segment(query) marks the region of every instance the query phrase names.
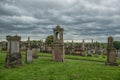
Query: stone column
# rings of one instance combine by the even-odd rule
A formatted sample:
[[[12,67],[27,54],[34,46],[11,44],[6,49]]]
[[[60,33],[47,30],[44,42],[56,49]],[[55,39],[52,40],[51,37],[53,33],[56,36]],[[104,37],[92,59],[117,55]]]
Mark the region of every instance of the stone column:
[[[6,67],[11,67],[15,65],[21,65],[22,63],[21,57],[22,59],[20,49],[20,43],[21,37],[16,35],[17,36],[6,36],[6,38],[8,42],[7,52],[6,61]]]
[[[107,60],[106,65],[118,65],[116,62],[116,51],[113,45],[113,38],[112,37],[108,37],[108,41],[107,54]]]

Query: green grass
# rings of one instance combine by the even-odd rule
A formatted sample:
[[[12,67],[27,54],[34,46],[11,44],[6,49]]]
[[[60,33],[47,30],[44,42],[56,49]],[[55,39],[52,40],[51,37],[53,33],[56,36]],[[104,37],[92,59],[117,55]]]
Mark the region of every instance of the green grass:
[[[66,59],[64,63],[60,62],[55,62],[51,61],[51,54],[49,54],[39,53],[39,57],[38,59],[34,59],[32,64],[26,64],[24,63],[25,57],[24,53],[22,53],[23,59],[23,66],[13,68],[9,69],[8,69],[4,67],[5,61],[4,61],[6,54],[4,53],[0,53],[0,80],[120,80],[120,66],[107,66],[102,62],[89,61],[79,60],[80,58],[81,60],[81,56],[74,56],[68,55],[65,57],[71,57],[74,59]],[[99,60],[104,61],[101,58],[97,60]],[[43,56],[47,56],[48,57],[43,57]],[[84,58],[86,58],[85,56]],[[92,57],[91,58],[92,60]]]
[[[85,56],[75,55],[65,55],[65,58],[68,59],[82,60],[91,61],[101,62],[105,62],[106,60],[106,56],[100,55],[97,57],[96,58],[93,54],[92,57]],[[49,53],[39,53],[39,56],[49,57],[53,56]],[[117,63],[119,63],[120,65],[120,59],[117,59]]]

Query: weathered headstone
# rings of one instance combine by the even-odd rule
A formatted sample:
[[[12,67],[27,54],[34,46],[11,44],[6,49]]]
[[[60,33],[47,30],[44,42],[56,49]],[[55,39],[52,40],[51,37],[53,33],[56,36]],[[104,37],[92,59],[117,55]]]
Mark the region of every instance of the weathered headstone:
[[[117,58],[120,59],[120,50],[115,51],[117,52]]]
[[[108,37],[108,41],[107,54],[107,60],[106,65],[118,65],[116,62],[116,51],[113,45],[113,38],[112,37]]]
[[[64,49],[63,36],[63,28],[60,28],[59,24],[57,27],[53,29],[54,33],[54,38],[53,45],[52,58],[53,61],[59,61],[63,62],[64,60]]]
[[[37,48],[32,48],[33,57],[34,59],[38,58],[37,52]]]
[[[8,42],[7,52],[6,61],[6,67],[11,67],[15,65],[21,65],[22,63],[21,57],[22,59],[20,49],[20,43],[21,37],[16,35],[17,36],[6,36],[6,38]]]
[[[26,60],[25,58],[26,61],[24,62],[28,63],[32,63],[32,58],[33,54],[32,49],[30,46],[30,37],[28,37],[28,42],[27,40],[28,44],[28,47],[26,53]]]
[[[32,53],[33,53],[31,49],[29,47],[26,52],[26,63],[32,63]]]
[[[3,41],[2,44],[2,50],[7,50],[7,42]]]

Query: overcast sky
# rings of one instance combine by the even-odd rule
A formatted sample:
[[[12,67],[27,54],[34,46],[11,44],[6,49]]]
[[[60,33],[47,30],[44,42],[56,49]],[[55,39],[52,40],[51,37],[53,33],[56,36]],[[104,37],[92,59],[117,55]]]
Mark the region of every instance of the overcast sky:
[[[105,41],[106,43],[108,35],[109,36],[113,36],[115,39],[116,40],[120,40],[120,0],[0,0],[0,38],[1,40],[5,40],[5,36],[8,35],[14,35],[18,34],[19,35],[22,37],[22,40],[27,40],[27,36],[30,36],[32,40],[33,39],[37,39],[38,40],[46,38],[48,35],[53,34],[53,28],[57,27],[56,26],[56,25],[60,25],[63,29],[64,27],[64,39],[69,40],[91,39],[92,38],[95,40],[101,41],[101,42]]]

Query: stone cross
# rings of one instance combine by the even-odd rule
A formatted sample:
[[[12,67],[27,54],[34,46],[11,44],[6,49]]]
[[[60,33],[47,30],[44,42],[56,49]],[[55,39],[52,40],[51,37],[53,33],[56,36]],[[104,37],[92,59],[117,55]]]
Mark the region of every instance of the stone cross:
[[[26,52],[26,63],[32,63],[32,53],[33,53],[31,49],[29,47]]]

